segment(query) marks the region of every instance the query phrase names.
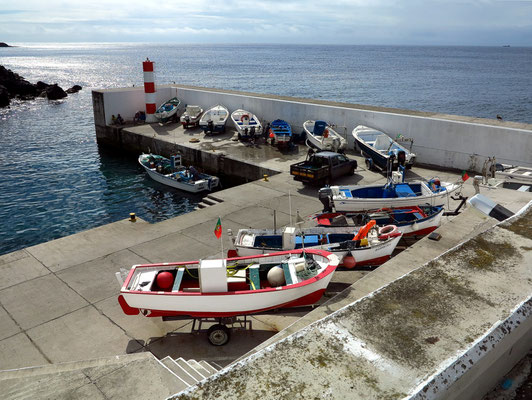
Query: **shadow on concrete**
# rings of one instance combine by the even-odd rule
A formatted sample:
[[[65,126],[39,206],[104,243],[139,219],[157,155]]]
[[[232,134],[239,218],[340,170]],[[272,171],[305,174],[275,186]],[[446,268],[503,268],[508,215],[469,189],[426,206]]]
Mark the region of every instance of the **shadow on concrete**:
[[[223,346],[214,346],[209,343],[207,338],[207,334],[203,332],[198,333],[184,332],[171,332],[162,337],[153,337],[143,344],[143,351],[149,351],[159,359],[169,356],[175,359],[181,357],[187,360],[191,359],[200,360],[214,361],[222,366],[226,365],[240,357],[277,333],[276,331],[258,330],[232,330],[230,342]],[[138,344],[137,340],[131,340],[134,342]]]

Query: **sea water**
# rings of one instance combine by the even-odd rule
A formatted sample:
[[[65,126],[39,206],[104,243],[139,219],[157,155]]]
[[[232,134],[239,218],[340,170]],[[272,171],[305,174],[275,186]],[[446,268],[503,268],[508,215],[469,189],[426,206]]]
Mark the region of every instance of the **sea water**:
[[[91,92],[94,89],[143,85],[142,62],[147,57],[156,62],[156,80],[158,84],[174,83],[299,97],[488,118],[500,115],[504,120],[532,123],[532,48],[470,47],[275,45],[81,44],[38,44],[18,43],[18,47],[0,48],[0,63],[32,82],[57,83],[65,89],[75,84],[81,85],[84,90],[59,101],[37,100],[13,103],[9,109],[0,109],[0,254],[6,253],[128,217],[131,211],[147,221],[155,222],[193,210],[202,197],[174,190],[149,180],[133,156],[117,154],[98,147],[94,131]]]

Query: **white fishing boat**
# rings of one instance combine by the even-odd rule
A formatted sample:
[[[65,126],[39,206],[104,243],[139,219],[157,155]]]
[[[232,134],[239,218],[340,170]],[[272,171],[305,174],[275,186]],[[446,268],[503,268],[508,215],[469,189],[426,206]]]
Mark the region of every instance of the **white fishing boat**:
[[[410,151],[386,134],[382,132],[366,126],[359,125],[352,132],[356,145],[360,150],[363,155],[371,160],[369,167],[376,166],[383,170],[391,169],[396,170],[399,165],[403,166],[408,169],[413,166],[415,159],[415,154]]]
[[[331,253],[321,250],[294,250],[247,257],[153,264],[135,265],[131,268],[122,284],[118,301],[126,315],[136,315],[140,313],[147,317],[189,316],[194,318],[211,317],[227,317],[251,314],[273,309],[310,305],[318,301],[327,287],[338,264],[338,258]],[[117,278],[121,281],[121,275],[117,272]]]
[[[199,124],[202,130],[206,133],[216,133],[225,132],[225,125],[227,120],[229,116],[229,111],[225,106],[221,105],[215,105],[204,112],[200,119]]]
[[[231,118],[235,126],[240,140],[244,139],[248,139],[262,134],[262,126],[260,121],[256,115],[248,111],[242,109],[238,109],[231,113]]]
[[[309,120],[304,122],[303,127],[306,134],[308,144],[312,147],[322,150],[329,150],[335,152],[341,151],[345,149],[347,145],[346,139],[341,136],[329,125],[324,121],[319,121]]]
[[[350,227],[356,229],[370,220],[376,220],[377,226],[382,227],[389,225],[395,225],[403,233],[403,237],[419,237],[429,234],[440,226],[442,216],[445,209],[441,206],[430,206],[417,206],[390,208],[384,208],[376,210],[351,212],[322,213],[314,217],[318,225],[326,227]]]
[[[343,212],[369,210],[375,210],[385,208],[390,208],[425,205],[435,206],[448,204],[450,195],[462,187],[461,183],[456,183],[440,182],[437,178],[429,181],[416,181],[400,183],[395,183],[391,181],[387,184],[334,186],[321,188],[318,194],[319,199],[324,205],[324,210],[327,211],[333,208],[338,212]]]
[[[218,177],[198,172],[193,166],[187,167],[181,165],[181,155],[173,156],[169,159],[159,155],[147,154],[143,154],[138,157],[139,163],[153,180],[165,185],[178,189],[193,193],[204,191],[210,191],[219,186],[220,182]]]
[[[187,105],[183,113],[180,118],[180,122],[181,122],[184,128],[188,128],[193,127],[198,125],[202,114],[203,110],[200,106],[196,105]]]
[[[340,265],[348,267],[377,266],[385,262],[390,258],[402,235],[394,225],[378,228],[373,220],[366,225],[355,230],[348,228],[315,227],[298,230],[293,227],[287,227],[280,231],[276,231],[269,229],[240,229],[234,240],[234,246],[239,256],[246,256],[269,253],[282,250],[301,249],[322,249],[337,255],[340,260]]]

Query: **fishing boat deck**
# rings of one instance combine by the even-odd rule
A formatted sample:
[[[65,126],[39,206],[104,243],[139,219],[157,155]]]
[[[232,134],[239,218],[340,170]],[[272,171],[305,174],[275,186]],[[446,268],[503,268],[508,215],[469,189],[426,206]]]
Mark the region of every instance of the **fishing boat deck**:
[[[280,173],[265,180],[257,180],[214,193],[218,204],[152,225],[139,219],[134,223],[126,219],[1,256],[0,263],[4,278],[0,284],[0,370],[149,351],[159,358],[166,356],[201,359],[227,365],[263,343],[271,343],[277,333],[288,327],[287,333],[293,332],[307,311],[253,316],[253,331],[235,331],[231,342],[222,348],[210,346],[203,335],[190,335],[191,321],[164,321],[124,315],[117,301],[119,289],[115,276],[115,271],[137,264],[221,257],[220,242],[212,232],[220,215],[224,232],[222,238],[224,251],[230,248],[230,238],[225,233],[229,227],[235,233],[241,228],[273,228],[273,213],[276,209],[277,228],[294,222],[297,209],[304,218],[322,210],[322,206],[317,197],[318,187],[307,186],[293,180],[288,173],[290,164],[304,159],[307,150],[302,146],[286,153],[264,143],[251,146],[233,140],[234,131],[206,138],[199,129],[184,130],[180,125],[151,125],[125,126],[122,138],[134,138],[140,143],[165,143],[169,147],[180,146],[208,153],[217,153]],[[425,239],[374,271],[336,271],[323,300],[329,300],[364,277],[359,286],[354,286],[343,297],[345,301],[382,286],[431,259],[496,222],[469,209],[458,217],[443,217],[442,240],[436,242]],[[530,193],[503,189],[490,190],[483,188],[481,192],[515,212],[530,200]],[[357,155],[349,155],[359,161],[356,176],[339,179],[336,184],[346,184],[386,182],[381,174],[365,170],[363,159]],[[457,181],[459,173],[415,167],[406,176],[430,178],[437,174],[442,181]],[[470,196],[475,193],[470,179],[464,184],[463,194]],[[320,306],[308,319],[327,315]],[[330,301],[327,310],[336,303],[341,304],[341,297]],[[305,218],[304,227],[316,224],[309,218]],[[449,209],[458,204],[449,198]],[[189,142],[193,138],[201,139],[198,143]]]

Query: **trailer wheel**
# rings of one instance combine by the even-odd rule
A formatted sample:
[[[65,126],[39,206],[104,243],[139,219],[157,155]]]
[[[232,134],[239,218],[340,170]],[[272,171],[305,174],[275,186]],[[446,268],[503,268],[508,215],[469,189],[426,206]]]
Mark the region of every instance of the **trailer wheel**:
[[[228,343],[230,338],[230,331],[225,325],[219,324],[211,326],[208,330],[208,339],[211,344],[215,346],[222,346]]]

